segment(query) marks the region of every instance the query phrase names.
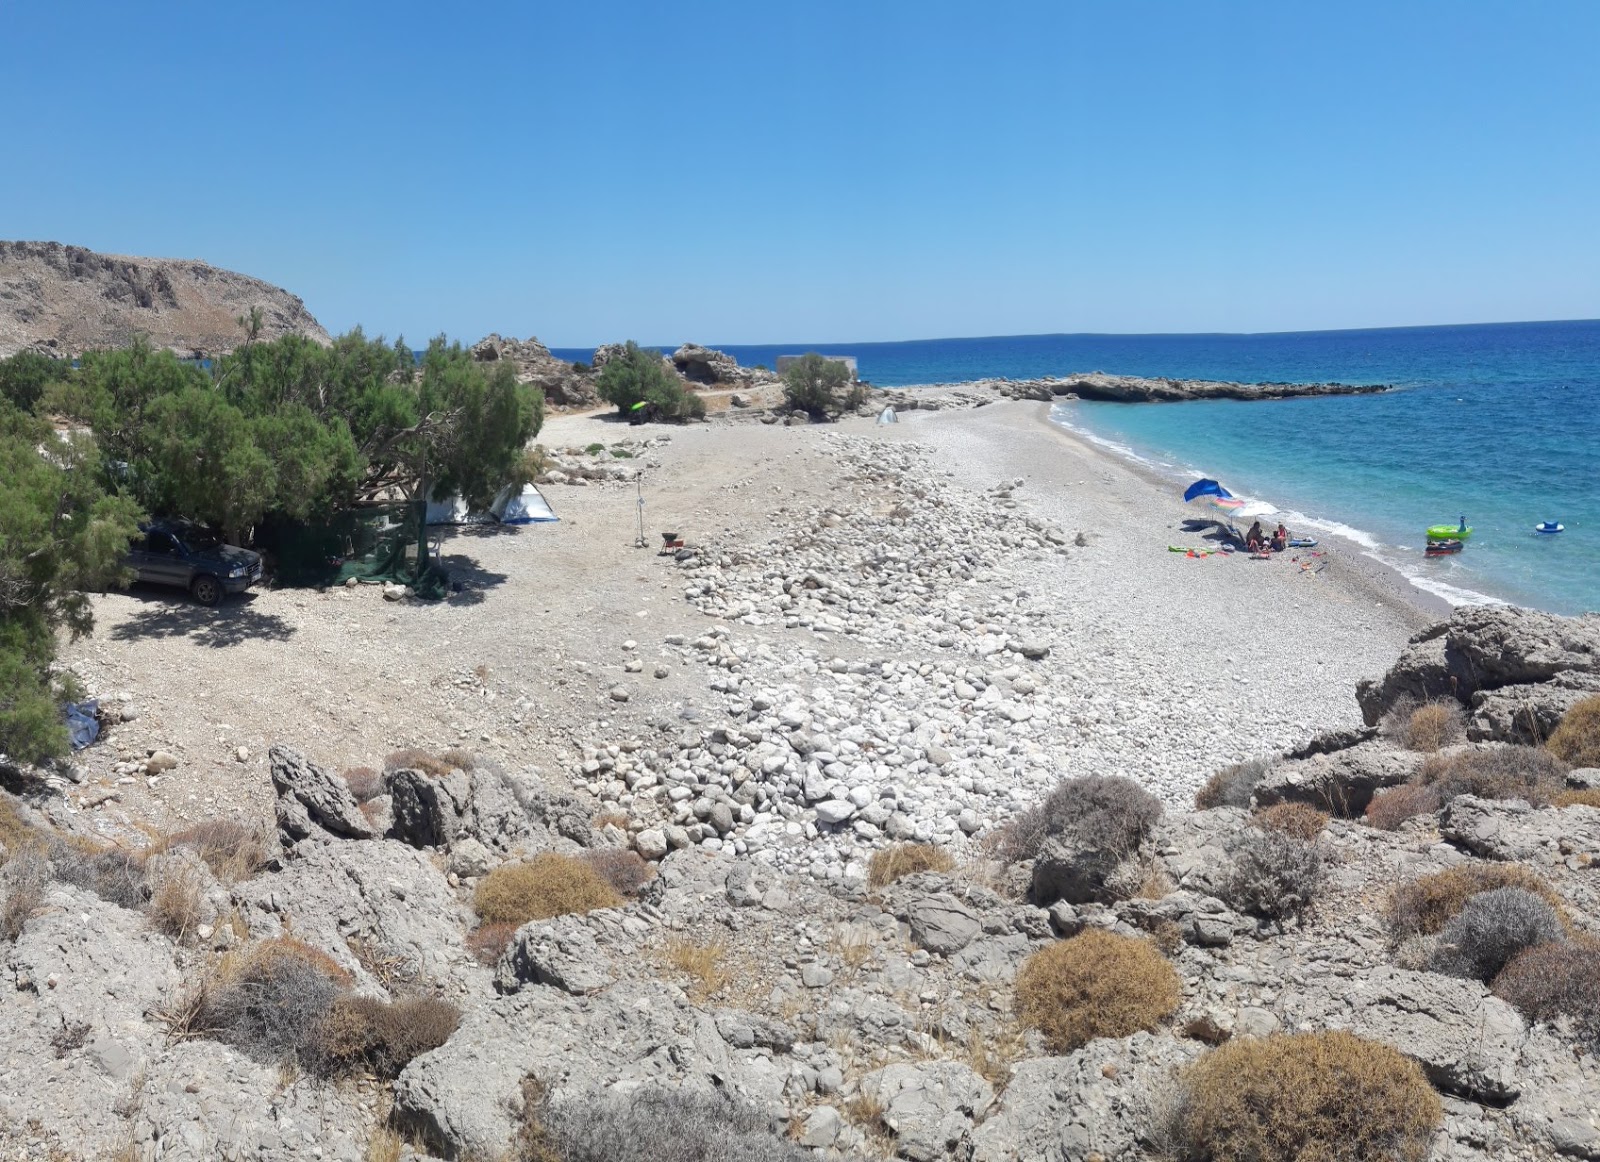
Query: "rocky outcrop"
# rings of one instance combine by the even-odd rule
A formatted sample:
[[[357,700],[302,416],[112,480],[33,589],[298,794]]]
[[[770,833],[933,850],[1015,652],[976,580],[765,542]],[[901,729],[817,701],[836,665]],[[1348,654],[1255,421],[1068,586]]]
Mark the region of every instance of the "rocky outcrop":
[[[706,385],[736,382],[741,378],[741,369],[736,359],[723,352],[693,343],[686,343],[678,348],[670,357],[678,372],[690,381]]]
[[[598,404],[594,371],[553,357],[548,348],[533,337],[522,340],[504,338],[496,333],[492,333],[471,346],[471,353],[477,361],[487,363],[506,362],[514,366],[518,381],[539,387],[543,392],[547,403],[560,407],[589,407]]]
[[[1255,802],[1264,807],[1286,802],[1306,803],[1333,814],[1347,817],[1360,816],[1378,790],[1406,782],[1420,766],[1420,756],[1375,739],[1345,749],[1276,763],[1254,788]]]
[[[1537,611],[1505,606],[1467,607],[1413,637],[1398,661],[1381,680],[1365,680],[1357,688],[1357,698],[1367,724],[1376,725],[1386,713],[1405,701],[1453,698],[1469,710],[1468,734],[1471,739],[1526,742],[1545,737],[1567,708],[1581,697],[1600,691],[1600,615],[1566,618]]]
[[[326,345],[330,337],[297,296],[263,281],[195,260],[117,256],[53,242],[0,241],[0,358],[28,348],[68,359],[91,349],[123,346],[142,334],[157,348],[171,348],[184,355],[226,353],[246,338],[238,318],[258,307],[262,313],[262,339],[296,333]]]
[[[1116,375],[1097,371],[1029,380],[984,380],[962,387],[993,387],[1009,398],[1047,400],[1070,395],[1085,400],[1134,403],[1221,399],[1255,401],[1309,396],[1371,394],[1390,390],[1388,385],[1271,382],[1245,383]]]
[[[275,746],[269,752],[272,783],[277,796],[276,809],[279,831],[287,844],[319,835],[356,839],[371,839],[376,833],[342,777],[323,770],[300,753],[287,747]]]

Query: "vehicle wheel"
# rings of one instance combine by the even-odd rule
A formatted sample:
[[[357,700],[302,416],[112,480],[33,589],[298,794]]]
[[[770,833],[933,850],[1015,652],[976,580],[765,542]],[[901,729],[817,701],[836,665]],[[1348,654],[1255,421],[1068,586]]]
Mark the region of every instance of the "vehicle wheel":
[[[223,595],[223,588],[217,579],[208,575],[201,575],[194,580],[191,587],[191,592],[195,600],[199,603],[206,606],[214,606],[219,603]]]

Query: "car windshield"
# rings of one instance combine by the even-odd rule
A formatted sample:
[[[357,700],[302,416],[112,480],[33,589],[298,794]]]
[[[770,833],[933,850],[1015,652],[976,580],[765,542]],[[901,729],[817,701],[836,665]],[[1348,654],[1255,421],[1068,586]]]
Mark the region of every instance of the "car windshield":
[[[221,547],[224,543],[221,537],[217,534],[208,530],[197,528],[184,529],[182,540],[191,552],[208,550]]]

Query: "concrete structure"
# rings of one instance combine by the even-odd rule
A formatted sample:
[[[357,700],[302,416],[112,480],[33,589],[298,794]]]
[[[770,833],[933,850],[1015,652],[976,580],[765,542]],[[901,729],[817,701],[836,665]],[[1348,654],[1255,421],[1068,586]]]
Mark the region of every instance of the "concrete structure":
[[[849,370],[851,380],[856,382],[859,378],[856,357],[845,355],[823,355],[830,361],[843,363]],[[781,375],[791,364],[803,357],[802,355],[781,355],[777,357],[776,366],[777,373]]]

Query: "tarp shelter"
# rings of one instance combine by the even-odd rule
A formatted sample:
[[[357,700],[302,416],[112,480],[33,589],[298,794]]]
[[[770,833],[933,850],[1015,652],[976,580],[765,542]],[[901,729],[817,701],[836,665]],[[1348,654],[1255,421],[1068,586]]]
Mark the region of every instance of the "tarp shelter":
[[[878,416],[877,423],[881,425],[890,424],[894,424],[898,422],[896,412],[892,406],[886,406]]]
[[[499,494],[491,505],[490,513],[503,524],[524,524],[553,522],[559,520],[537,487],[529,482],[520,488],[508,487]]]
[[[463,497],[456,495],[440,500],[428,500],[426,510],[426,523],[431,526],[436,525],[457,525],[485,521],[489,518],[483,514],[473,514]]]
[[[340,584],[351,578],[368,583],[393,582],[409,586],[418,596],[433,599],[444,597],[449,579],[429,560],[426,533],[427,506],[421,500],[366,503],[319,522],[283,521],[257,529],[256,542],[271,558],[276,582],[290,586],[316,586]]]

